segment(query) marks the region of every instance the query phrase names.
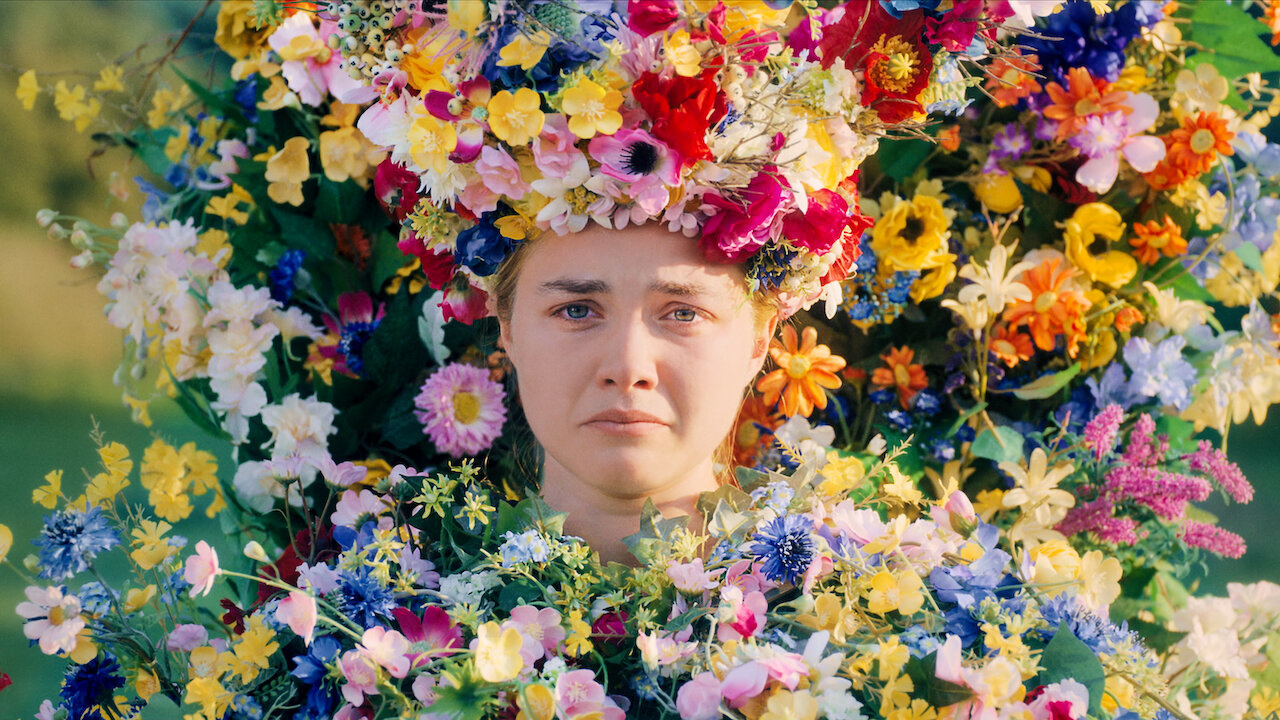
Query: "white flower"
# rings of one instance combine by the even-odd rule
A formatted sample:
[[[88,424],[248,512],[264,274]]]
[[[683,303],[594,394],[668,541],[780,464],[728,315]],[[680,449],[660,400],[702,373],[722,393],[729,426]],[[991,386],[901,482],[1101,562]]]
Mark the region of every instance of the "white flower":
[[[960,304],[974,304],[985,298],[987,307],[992,314],[1000,313],[1011,300],[1030,301],[1032,292],[1026,285],[1014,279],[1018,277],[1025,271],[1035,266],[1023,260],[1006,269],[1009,258],[1009,250],[1007,246],[997,244],[992,248],[985,266],[971,262],[960,269],[958,275],[973,283],[962,288],[957,295]]]
[[[594,194],[584,187],[591,178],[590,167],[585,156],[579,153],[563,176],[555,177],[544,177],[530,183],[534,190],[551,201],[537,213],[536,219],[540,227],[550,228],[560,235],[564,235],[581,231],[589,218],[588,209],[595,199]]]
[[[835,440],[835,432],[833,427],[822,425],[813,428],[803,416],[796,415],[791,417],[774,432],[776,440],[795,454],[800,463],[813,462],[819,467],[825,463],[827,450]]]
[[[447,600],[450,605],[473,605],[479,603],[486,592],[502,583],[495,572],[488,571],[464,572],[441,578],[440,583],[440,592]]]
[[[272,433],[271,439],[263,448],[271,450],[273,459],[281,459],[292,456],[296,456],[316,459],[327,456],[327,437],[336,432],[334,422],[337,411],[330,403],[311,399],[302,399],[299,394],[294,393],[285,397],[281,403],[265,407],[261,412],[262,421]]]

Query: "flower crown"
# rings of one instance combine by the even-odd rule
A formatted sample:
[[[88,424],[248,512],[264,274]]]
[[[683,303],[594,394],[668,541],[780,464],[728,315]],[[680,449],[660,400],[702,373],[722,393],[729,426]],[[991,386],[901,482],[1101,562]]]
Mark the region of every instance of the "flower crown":
[[[327,11],[342,32],[343,69],[381,97],[359,119],[358,126],[373,142],[390,148],[390,163],[378,174],[378,193],[397,208],[404,225],[400,246],[433,268],[453,262],[481,286],[518,244],[548,230],[561,234],[580,231],[591,221],[609,229],[653,221],[697,239],[708,261],[745,264],[749,288],[811,302],[852,272],[862,233],[872,222],[857,210],[856,169],[888,128],[922,119],[927,99],[957,94],[935,71],[935,57],[974,46],[981,12],[940,10],[904,23],[884,3],[868,2],[819,13],[802,4],[779,9],[765,2],[631,1],[625,18],[614,11],[613,2],[510,1],[448,2],[447,11],[410,11],[406,2],[333,3]]]

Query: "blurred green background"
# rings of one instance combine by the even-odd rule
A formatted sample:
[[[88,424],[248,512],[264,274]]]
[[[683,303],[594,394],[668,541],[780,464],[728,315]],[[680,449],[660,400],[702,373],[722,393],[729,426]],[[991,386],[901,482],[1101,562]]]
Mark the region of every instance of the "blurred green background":
[[[158,402],[153,409],[154,425],[150,430],[132,423],[110,378],[121,357],[121,335],[103,318],[103,301],[95,289],[97,273],[70,268],[68,261],[74,253],[67,243],[50,240],[34,221],[36,210],[49,206],[105,225],[112,212],[121,209],[136,219],[137,191],[124,204],[107,196],[104,182],[113,169],[130,178],[142,170],[118,152],[87,163],[94,143],[58,117],[48,96],[42,96],[34,111],[24,111],[13,96],[22,70],[36,68],[41,84],[49,87],[59,79],[90,84],[100,67],[125,57],[140,44],[172,38],[205,4],[195,0],[90,2],[67,0],[6,0],[0,3],[0,27],[6,28],[6,42],[0,45],[0,217],[0,522],[13,528],[16,543],[10,558],[20,564],[40,526],[43,509],[30,504],[31,492],[50,469],[63,468],[67,485],[82,482],[80,468],[94,468],[97,460],[89,435],[96,419],[109,439],[127,443],[136,459],[155,433],[174,443],[202,439],[200,433]],[[1275,446],[1280,434],[1280,413],[1274,413],[1266,426],[1238,426],[1231,435],[1230,452],[1259,490],[1252,505],[1231,508],[1209,505],[1227,527],[1242,534],[1251,546],[1244,560],[1213,563],[1205,587],[1221,593],[1227,582],[1280,578],[1280,545],[1267,532],[1280,505],[1280,463]],[[15,684],[0,693],[0,719],[33,717],[42,698],[56,694],[63,662],[28,648],[15,608],[26,584],[8,567],[0,569],[0,671],[10,674]],[[194,28],[194,48],[209,44],[216,4]],[[176,717],[170,708],[152,707],[144,717]],[[192,67],[207,67],[207,60],[189,59]]]

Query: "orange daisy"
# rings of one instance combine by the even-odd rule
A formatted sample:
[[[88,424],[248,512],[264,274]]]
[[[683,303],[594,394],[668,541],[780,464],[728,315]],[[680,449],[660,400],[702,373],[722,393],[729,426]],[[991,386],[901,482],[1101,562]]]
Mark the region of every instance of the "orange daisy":
[[[1273,34],[1270,41],[1273,46],[1280,44],[1280,3],[1276,0],[1268,0],[1264,12],[1264,16],[1259,20],[1264,23]]]
[[[1233,155],[1233,149],[1230,143],[1235,134],[1227,128],[1227,120],[1212,112],[1202,112],[1196,118],[1184,118],[1182,127],[1172,131],[1166,140],[1167,151],[1165,161],[1181,169],[1189,176],[1196,176],[1208,171],[1218,155]]]
[[[1162,254],[1166,257],[1176,257],[1185,253],[1187,249],[1187,242],[1182,236],[1180,227],[1166,213],[1161,221],[1154,220],[1144,223],[1135,223],[1133,227],[1135,235],[1129,239],[1129,244],[1135,248],[1133,255],[1143,264],[1150,265],[1154,264]]]
[[[1117,311],[1115,316],[1114,325],[1116,330],[1122,333],[1128,333],[1138,323],[1142,322],[1144,318],[1143,314],[1136,308],[1132,306],[1126,306]]]
[[[886,367],[876,368],[872,376],[872,384],[882,387],[891,387],[896,390],[901,407],[906,411],[917,393],[928,385],[928,380],[922,365],[913,363],[914,351],[906,346],[899,348],[890,347],[889,351],[880,358],[886,362]]]
[[[1047,351],[1052,350],[1057,335],[1067,335],[1069,356],[1075,357],[1079,342],[1084,336],[1084,323],[1081,313],[1091,305],[1081,291],[1073,287],[1068,281],[1080,273],[1073,267],[1060,267],[1063,257],[1050,257],[1021,275],[1020,281],[1031,290],[1031,300],[1017,301],[1006,309],[1003,317],[1012,328],[1027,327],[1037,348]]]
[[[1019,362],[1029,360],[1034,353],[1031,337],[1004,324],[999,324],[994,330],[991,337],[990,348],[991,352],[1008,367],[1015,367]]]
[[[786,416],[800,415],[808,418],[816,407],[823,410],[828,402],[823,388],[836,389],[842,384],[837,373],[847,365],[845,359],[832,353],[827,345],[816,343],[817,335],[815,328],[805,327],[798,341],[795,327],[788,325],[782,328],[782,337],[771,342],[769,354],[778,367],[757,381],[757,389],[764,394],[764,402],[771,406],[776,403],[780,412]]]
[[[733,454],[735,464],[748,467],[753,465],[760,448],[768,442],[769,432],[775,430],[783,420],[761,396],[753,394],[747,397],[742,406],[735,422]]]
[[[1129,113],[1133,111],[1125,102],[1129,93],[1121,91],[1109,91],[1110,83],[1103,79],[1091,76],[1087,69],[1078,67],[1070,70],[1068,74],[1068,87],[1064,88],[1054,81],[1045,86],[1054,104],[1044,109],[1044,116],[1058,121],[1057,135],[1058,139],[1066,139],[1078,133],[1089,116],[1118,112]]]
[[[1041,69],[1036,55],[1004,55],[994,59],[988,68],[988,78],[985,84],[985,89],[991,96],[998,107],[1008,107],[1017,103],[1020,99],[1041,91],[1041,87],[1035,78],[1035,73]]]

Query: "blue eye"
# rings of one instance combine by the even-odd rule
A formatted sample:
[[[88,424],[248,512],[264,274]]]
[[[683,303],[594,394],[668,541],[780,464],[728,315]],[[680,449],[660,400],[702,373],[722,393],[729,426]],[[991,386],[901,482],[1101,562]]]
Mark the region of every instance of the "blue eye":
[[[563,307],[562,312],[567,319],[576,320],[586,319],[590,312],[589,308],[585,305],[579,304],[571,304]]]

